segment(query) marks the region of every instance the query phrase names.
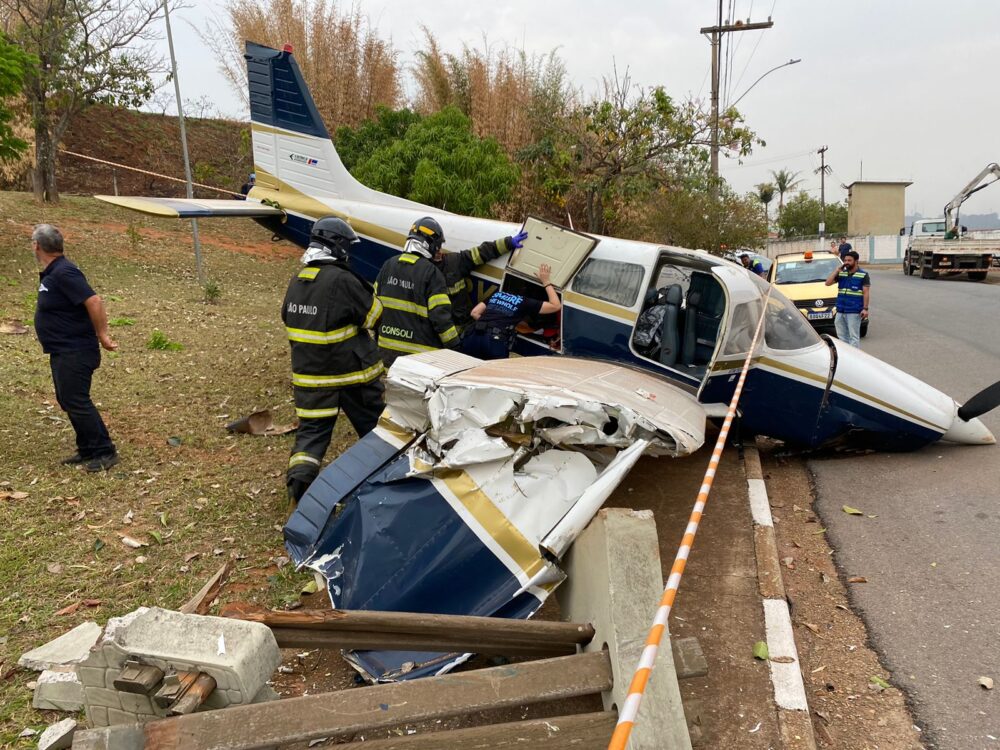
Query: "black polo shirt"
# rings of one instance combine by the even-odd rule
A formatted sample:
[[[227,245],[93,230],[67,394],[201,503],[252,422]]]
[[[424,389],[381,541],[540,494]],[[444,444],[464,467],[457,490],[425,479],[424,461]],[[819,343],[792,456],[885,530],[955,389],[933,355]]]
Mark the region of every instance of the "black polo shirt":
[[[97,336],[84,302],[95,294],[81,270],[63,255],[53,261],[39,274],[40,282],[34,321],[37,336],[45,353],[49,354],[98,347]]]

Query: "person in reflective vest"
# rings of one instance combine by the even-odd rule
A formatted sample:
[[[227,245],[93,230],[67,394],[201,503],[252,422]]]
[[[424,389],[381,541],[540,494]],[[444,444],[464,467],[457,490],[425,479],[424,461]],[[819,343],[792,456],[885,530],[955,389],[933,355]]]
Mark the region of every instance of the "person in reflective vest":
[[[423,218],[412,225],[402,254],[386,261],[380,270],[374,287],[384,310],[377,331],[378,346],[385,365],[390,367],[398,356],[446,348],[457,348],[460,336],[452,318],[452,306],[442,271],[432,262],[435,232],[440,233],[440,227],[434,219]]]
[[[474,321],[467,329],[462,339],[461,350],[468,355],[487,360],[507,358],[515,341],[517,324],[528,316],[556,313],[561,309],[561,302],[550,280],[551,267],[546,264],[540,264],[538,275],[547,297],[545,301],[497,289],[486,302],[479,302],[470,313]]]
[[[849,250],[843,257],[844,264],[832,272],[825,282],[827,286],[838,284],[838,294],[836,303],[837,313],[835,319],[837,337],[853,347],[860,348],[861,321],[868,319],[871,281],[868,273],[858,266],[859,254],[853,250]]]
[[[414,224],[411,230],[411,238],[416,231],[418,237],[426,240],[429,245],[432,261],[443,273],[451,304],[453,322],[460,334],[470,321],[472,282],[470,275],[474,269],[521,247],[527,236],[527,232],[521,232],[513,236],[508,236],[492,241],[486,241],[475,247],[457,252],[447,252],[442,249],[445,239],[442,227],[433,217],[424,217]]]
[[[299,424],[286,475],[289,498],[297,503],[318,474],[338,416],[344,412],[360,437],[374,429],[384,408],[384,387],[380,379],[384,369],[371,333],[382,313],[382,306],[370,285],[347,267],[348,247],[360,240],[348,223],[336,217],[325,217],[314,222],[308,247],[302,258],[304,266],[290,281],[282,307],[282,316],[290,344],[294,398]]]

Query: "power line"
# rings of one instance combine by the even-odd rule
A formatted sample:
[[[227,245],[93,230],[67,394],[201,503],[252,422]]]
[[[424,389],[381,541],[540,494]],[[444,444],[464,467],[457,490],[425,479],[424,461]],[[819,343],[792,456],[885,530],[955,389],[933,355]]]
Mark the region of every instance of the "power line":
[[[741,163],[733,166],[728,166],[727,169],[738,169],[775,163],[781,161],[788,161],[812,155],[815,151],[811,150],[773,157]]]

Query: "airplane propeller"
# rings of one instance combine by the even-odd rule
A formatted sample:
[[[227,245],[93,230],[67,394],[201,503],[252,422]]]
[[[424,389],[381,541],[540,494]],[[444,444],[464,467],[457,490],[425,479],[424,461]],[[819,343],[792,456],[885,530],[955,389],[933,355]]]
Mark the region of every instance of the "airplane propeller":
[[[962,420],[967,422],[986,413],[1000,405],[1000,380],[982,390],[973,396],[957,410],[957,416]]]

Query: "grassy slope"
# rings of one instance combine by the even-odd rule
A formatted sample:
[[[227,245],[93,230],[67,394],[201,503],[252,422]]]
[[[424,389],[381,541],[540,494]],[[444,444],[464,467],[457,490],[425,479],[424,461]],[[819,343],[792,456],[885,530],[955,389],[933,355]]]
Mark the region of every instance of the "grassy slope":
[[[287,515],[283,476],[292,437],[228,436],[222,425],[255,409],[271,407],[279,425],[293,420],[287,351],[278,311],[287,280],[297,265],[298,250],[286,244],[272,244],[266,232],[248,221],[201,221],[207,276],[219,282],[223,295],[219,305],[208,305],[195,278],[188,224],[150,219],[83,198],[71,198],[54,208],[38,206],[25,194],[0,193],[0,318],[30,321],[38,271],[28,242],[33,223],[44,220],[60,226],[67,236],[67,255],[82,267],[94,287],[107,301],[110,317],[131,317],[135,325],[113,328],[121,352],[105,356],[92,390],[124,460],[108,474],[92,476],[57,462],[74,450],[72,430],[55,402],[47,361],[33,335],[0,335],[0,480],[30,497],[0,503],[0,746],[34,744],[15,737],[26,726],[40,727],[62,716],[31,710],[27,683],[35,674],[13,669],[19,654],[60,634],[88,618],[103,621],[143,605],[179,606],[229,557],[237,568],[219,601],[238,599],[274,604],[293,595],[303,579],[276,567],[272,559],[283,554],[280,528]],[[183,345],[183,351],[151,351],[144,346],[155,328]],[[53,613],[83,599],[100,599],[101,606],[58,617]],[[338,427],[330,457],[354,439],[345,419]],[[150,544],[141,550],[129,549],[119,540],[122,533]],[[154,529],[164,537],[160,545],[148,534]],[[181,446],[170,446],[169,437],[181,437]]]

